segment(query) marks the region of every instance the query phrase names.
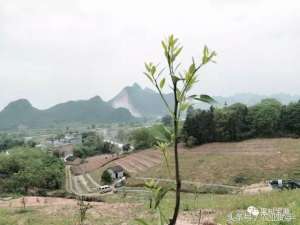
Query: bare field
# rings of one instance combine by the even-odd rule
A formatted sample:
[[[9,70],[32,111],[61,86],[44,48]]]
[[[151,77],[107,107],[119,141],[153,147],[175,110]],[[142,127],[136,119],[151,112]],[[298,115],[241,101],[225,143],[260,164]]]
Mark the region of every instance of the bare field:
[[[295,175],[300,168],[300,139],[279,138],[275,139],[254,139],[240,142],[228,143],[215,143],[207,144],[188,149],[181,146],[179,151],[181,167],[180,168],[182,180],[186,180],[203,183],[226,184],[233,185],[247,185],[262,182],[268,179],[289,178],[300,178]],[[154,166],[147,170],[139,172],[135,176],[140,177],[169,178],[169,173],[165,162],[161,162],[163,164]],[[172,151],[170,151],[170,166],[172,172],[174,164]],[[175,176],[171,174],[171,179]]]
[[[179,150],[182,180],[186,181],[197,182],[203,184],[222,184],[240,186],[248,185],[263,182],[269,179],[290,178],[297,178],[297,171],[300,172],[300,139],[280,138],[272,139],[255,139],[238,142],[226,143],[214,143],[206,144],[192,148],[186,148],[181,144]],[[102,172],[108,167],[115,165],[121,165],[130,175],[129,184],[134,185],[141,185],[144,181],[134,179],[135,177],[146,178],[174,179],[174,175],[169,176],[168,169],[160,151],[152,149],[140,151],[121,158],[107,164],[103,167],[97,166],[99,168],[89,173],[96,181],[100,180]],[[169,150],[169,163],[172,171],[174,165],[172,149]]]
[[[73,174],[78,175],[79,175],[93,171],[102,167],[106,164],[118,158],[118,156],[116,155],[109,154],[105,154],[103,155],[99,155],[87,158],[84,163],[81,164],[76,166],[72,166],[71,169]]]

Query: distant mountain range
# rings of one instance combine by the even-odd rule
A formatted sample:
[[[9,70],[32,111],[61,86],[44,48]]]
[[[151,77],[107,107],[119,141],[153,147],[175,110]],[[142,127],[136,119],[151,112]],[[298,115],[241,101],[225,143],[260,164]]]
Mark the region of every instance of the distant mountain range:
[[[133,116],[138,117],[159,117],[166,114],[167,112],[163,102],[162,102],[159,94],[151,89],[147,88],[141,88],[136,82],[131,86],[126,87],[117,94],[114,98],[108,102],[115,108],[123,107],[129,110]],[[173,98],[171,94],[165,94],[164,96],[168,103],[172,106]]]
[[[127,109],[123,108],[114,109],[109,103],[103,101],[100,97],[97,96],[88,100],[71,101],[57,105],[45,110],[40,110],[33,107],[28,100],[24,99],[18,100],[7,105],[0,113],[0,130],[9,130],[16,129],[21,126],[29,128],[44,128],[52,126],[74,123],[87,123],[85,124],[97,123],[130,122],[136,120]]]
[[[163,103],[160,98],[159,94],[151,89],[141,87],[136,83],[131,86],[126,87],[119,92],[114,98],[107,102],[104,101],[98,96],[92,98],[87,100],[71,101],[59,104],[45,110],[41,110],[33,107],[29,101],[25,99],[21,99],[10,103],[0,112],[0,130],[7,130],[16,129],[21,126],[32,128],[45,128],[53,126],[75,123],[84,123],[88,124],[97,123],[113,123],[137,121],[141,118],[157,118],[166,114],[167,112]],[[249,106],[256,104],[265,98],[275,98],[285,104],[298,101],[300,97],[299,95],[278,94],[269,96],[265,95],[249,94],[237,94],[229,97],[215,96],[218,106],[221,107],[226,104],[230,105],[238,102],[243,103]],[[173,99],[171,94],[165,94],[164,96],[168,103],[172,106]],[[208,108],[207,104],[198,104],[197,107],[204,108]]]

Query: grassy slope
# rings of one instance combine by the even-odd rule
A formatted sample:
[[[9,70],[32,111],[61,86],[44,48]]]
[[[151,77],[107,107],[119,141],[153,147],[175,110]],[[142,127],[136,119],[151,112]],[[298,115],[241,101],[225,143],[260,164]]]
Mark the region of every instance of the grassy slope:
[[[246,209],[250,206],[254,206],[258,208],[289,208],[297,218],[293,223],[271,223],[272,225],[280,225],[287,224],[300,225],[300,190],[292,191],[266,193],[253,196],[237,195],[205,195],[183,194],[182,198],[181,215],[186,215],[194,220],[197,220],[197,213],[199,209],[210,209],[215,210],[216,221],[224,225],[228,214],[235,210],[242,209]],[[117,195],[107,196],[105,202],[112,204],[104,211],[99,208],[93,208],[87,213],[89,224],[98,225],[115,225],[125,223],[131,225],[135,224],[134,219],[139,217],[146,218],[154,224],[156,220],[154,214],[147,209],[148,203],[145,195],[137,194],[128,194],[123,198],[121,193]],[[17,224],[28,225],[48,225],[52,224],[59,225],[74,225],[78,214],[77,206],[66,206],[29,208],[27,212],[23,212],[18,209],[9,208],[7,209],[0,208],[0,225],[13,225]],[[173,193],[170,193],[162,203],[162,207],[166,215],[170,215],[174,199]],[[123,206],[122,209],[118,206],[118,202],[125,202],[130,203],[131,207]],[[246,225],[254,224],[259,225],[266,225],[270,223],[260,222],[254,222],[250,223],[242,223]],[[137,205],[141,204],[141,207],[137,207]]]
[[[189,149],[181,149],[180,154],[180,163],[182,178],[184,180],[194,181],[204,183],[211,183],[237,185],[250,184],[272,179],[281,178],[296,178],[300,179],[300,139],[291,139],[284,138],[280,139],[256,139],[234,143],[216,143],[208,144]],[[140,173],[136,176],[146,177],[167,178],[169,177],[166,163],[162,163],[161,165]],[[244,181],[239,184],[234,181],[237,176],[243,177]],[[174,167],[173,155],[170,151],[170,166]],[[131,180],[132,183],[138,183],[138,181]]]

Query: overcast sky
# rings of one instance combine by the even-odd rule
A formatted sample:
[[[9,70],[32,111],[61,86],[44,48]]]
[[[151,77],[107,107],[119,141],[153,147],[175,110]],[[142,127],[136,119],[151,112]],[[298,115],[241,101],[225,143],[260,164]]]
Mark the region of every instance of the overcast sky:
[[[300,94],[300,12],[300,0],[187,0],[183,1],[169,0],[108,0],[0,0],[0,110],[9,102],[21,98],[26,98],[39,108],[46,108],[60,102],[75,99],[85,99],[99,94],[105,100],[109,99],[125,86],[137,82],[144,86],[150,86],[143,74],[143,61],[163,62],[160,40],[172,33],[179,38],[184,46],[182,61],[187,64],[192,56],[200,57],[202,49],[205,44],[218,52],[217,63],[207,66],[201,73],[200,81],[195,90],[199,93],[207,93],[213,95],[230,95],[243,92],[266,94],[279,93]]]

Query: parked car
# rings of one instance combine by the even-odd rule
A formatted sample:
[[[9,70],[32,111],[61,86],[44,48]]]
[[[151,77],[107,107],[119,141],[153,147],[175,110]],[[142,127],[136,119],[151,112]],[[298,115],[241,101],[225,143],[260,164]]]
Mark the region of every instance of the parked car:
[[[112,188],[110,186],[106,185],[102,186],[101,186],[97,188],[97,192],[98,191],[101,193],[107,193],[112,191]]]
[[[284,180],[278,179],[280,180],[272,180],[269,182],[270,184],[273,188],[286,189],[293,189],[300,188],[300,180]]]

